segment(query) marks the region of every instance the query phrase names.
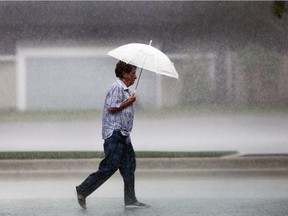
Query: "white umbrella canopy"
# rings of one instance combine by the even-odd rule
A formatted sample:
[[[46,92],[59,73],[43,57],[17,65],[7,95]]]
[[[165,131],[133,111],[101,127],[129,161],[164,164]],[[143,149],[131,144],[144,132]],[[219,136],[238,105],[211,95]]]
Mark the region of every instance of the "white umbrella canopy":
[[[134,65],[142,69],[141,70],[136,87],[137,88],[140,77],[143,69],[159,74],[164,75],[178,79],[178,74],[174,66],[173,62],[169,59],[167,55],[162,52],[151,45],[152,41],[150,41],[150,44],[132,43],[126,44],[119,47],[108,52],[108,56],[109,55],[128,64]]]

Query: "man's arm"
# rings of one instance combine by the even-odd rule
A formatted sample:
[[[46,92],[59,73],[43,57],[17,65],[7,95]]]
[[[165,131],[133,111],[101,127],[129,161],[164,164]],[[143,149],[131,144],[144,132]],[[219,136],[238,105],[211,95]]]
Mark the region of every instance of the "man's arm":
[[[136,101],[136,95],[134,92],[126,101],[121,104],[119,108],[117,107],[112,107],[108,109],[109,113],[114,114],[121,111],[127,107],[132,104]]]

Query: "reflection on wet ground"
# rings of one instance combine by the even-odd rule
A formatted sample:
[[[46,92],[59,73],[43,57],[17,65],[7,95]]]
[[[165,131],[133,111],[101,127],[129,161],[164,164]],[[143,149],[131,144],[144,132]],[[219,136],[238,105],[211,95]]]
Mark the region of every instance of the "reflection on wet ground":
[[[0,205],[1,209],[0,216],[26,216],[30,215],[53,216],[64,215],[71,216],[81,215],[90,216],[94,215],[103,216],[174,216],[178,215],[185,216],[192,215],[219,216],[254,216],[258,215],[265,216],[283,216],[288,214],[288,206],[287,204],[288,198],[284,199],[250,199],[241,199],[205,198],[152,198],[146,199],[144,200],[152,206],[148,209],[135,209],[125,210],[122,204],[122,198],[92,198],[90,201],[90,207],[86,210],[82,210],[75,202],[74,198],[58,199],[43,199],[24,199],[2,200]]]
[[[245,176],[245,172],[243,172],[243,177],[234,177],[230,175],[219,177],[179,176],[176,178],[171,178],[157,177],[157,175],[147,177],[143,176],[137,177],[136,182],[136,189],[139,200],[152,206],[149,209],[125,210],[123,203],[123,183],[120,176],[116,174],[90,196],[87,199],[87,210],[82,210],[77,203],[73,190],[75,185],[79,184],[84,179],[80,178],[74,178],[40,179],[34,178],[21,180],[21,178],[5,179],[0,179],[1,194],[0,195],[0,216],[26,216],[30,215],[41,216],[55,216],[59,215],[64,216],[85,215],[120,216],[124,215],[135,216],[157,216],[161,215],[166,216],[184,215],[225,216],[253,216],[257,215],[266,216],[283,216],[288,214],[288,191],[287,176]]]

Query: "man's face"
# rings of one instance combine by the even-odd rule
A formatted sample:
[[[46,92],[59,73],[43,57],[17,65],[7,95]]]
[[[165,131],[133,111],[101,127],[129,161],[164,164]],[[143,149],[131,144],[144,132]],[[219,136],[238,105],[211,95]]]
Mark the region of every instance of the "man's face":
[[[127,86],[128,87],[134,84],[135,80],[137,79],[136,72],[136,68],[134,68],[128,73],[124,73],[123,77],[125,81],[125,83]]]

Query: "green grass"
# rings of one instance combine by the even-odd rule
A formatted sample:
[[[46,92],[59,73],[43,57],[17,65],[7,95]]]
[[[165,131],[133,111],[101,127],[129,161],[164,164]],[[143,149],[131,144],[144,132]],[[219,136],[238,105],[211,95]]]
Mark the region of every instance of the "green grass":
[[[135,153],[138,158],[183,158],[202,157],[221,157],[225,156],[234,155],[238,153],[237,151],[206,151],[200,152],[202,151],[194,152],[173,152],[155,151],[139,151]]]
[[[53,151],[49,152],[0,152],[0,160],[10,160],[15,159],[19,160],[24,159],[80,159],[103,158],[105,154],[101,151],[71,151],[67,152],[61,151],[59,152]],[[236,154],[238,153],[235,151],[228,151],[194,152],[175,152],[153,151],[136,151],[136,158],[182,158],[205,157],[221,157]]]

